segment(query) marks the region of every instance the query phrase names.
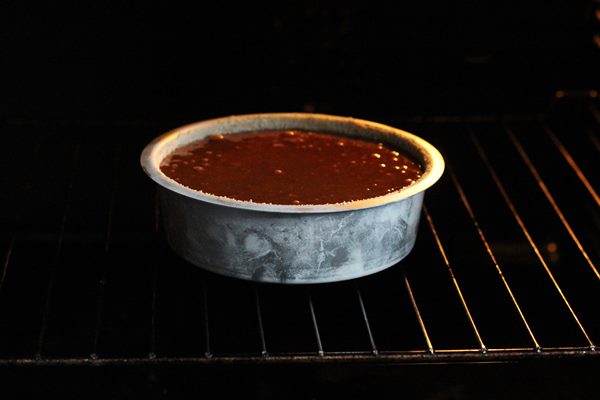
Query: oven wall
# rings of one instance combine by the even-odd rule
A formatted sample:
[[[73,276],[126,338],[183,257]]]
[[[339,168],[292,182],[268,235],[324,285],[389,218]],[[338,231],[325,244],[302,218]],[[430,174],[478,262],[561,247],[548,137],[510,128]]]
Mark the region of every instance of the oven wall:
[[[229,114],[271,111],[313,111],[369,117],[404,115],[518,112],[543,110],[554,90],[597,87],[598,47],[592,38],[598,27],[593,1],[540,1],[480,2],[463,0],[452,2],[391,2],[384,4],[362,1],[329,2],[291,1],[270,8],[250,1],[243,5],[226,1],[208,5],[204,2],[182,8],[167,4],[159,6],[139,1],[113,6],[98,1],[75,6],[13,2],[2,15],[4,77],[1,116],[13,119],[168,120],[176,123]]]

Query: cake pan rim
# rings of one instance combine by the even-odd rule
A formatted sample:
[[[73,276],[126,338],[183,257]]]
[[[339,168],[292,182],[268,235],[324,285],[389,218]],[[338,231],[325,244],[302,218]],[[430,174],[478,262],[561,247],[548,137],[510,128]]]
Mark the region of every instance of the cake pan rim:
[[[376,207],[400,201],[410,197],[427,189],[437,182],[443,173],[445,165],[443,157],[435,147],[425,140],[409,132],[387,125],[362,119],[324,114],[308,113],[264,113],[235,115],[204,120],[181,126],[171,130],[157,137],[146,146],[142,152],[140,162],[145,173],[158,184],[168,189],[187,197],[201,201],[227,207],[263,212],[288,213],[321,213],[344,212]],[[418,160],[424,163],[425,172],[421,178],[411,185],[394,192],[388,194],[367,199],[340,203],[308,205],[294,205],[272,204],[238,200],[211,194],[189,188],[166,176],[160,169],[160,161],[157,155],[162,146],[182,135],[223,122],[234,123],[241,123],[256,120],[283,120],[301,123],[335,123],[352,125],[357,128],[370,129],[379,132],[385,132],[408,142],[421,150],[423,154],[427,156],[425,160]]]

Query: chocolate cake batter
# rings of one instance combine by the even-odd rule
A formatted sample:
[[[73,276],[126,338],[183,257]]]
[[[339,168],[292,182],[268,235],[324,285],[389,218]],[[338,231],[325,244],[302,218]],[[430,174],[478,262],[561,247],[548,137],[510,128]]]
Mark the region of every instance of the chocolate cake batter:
[[[163,173],[184,186],[207,193],[234,199],[263,203],[295,205],[302,204],[328,204],[360,200],[384,195],[411,184],[420,178],[422,171],[420,166],[408,157],[380,143],[323,133],[303,131],[260,131],[212,136],[177,149],[162,161],[160,168]]]

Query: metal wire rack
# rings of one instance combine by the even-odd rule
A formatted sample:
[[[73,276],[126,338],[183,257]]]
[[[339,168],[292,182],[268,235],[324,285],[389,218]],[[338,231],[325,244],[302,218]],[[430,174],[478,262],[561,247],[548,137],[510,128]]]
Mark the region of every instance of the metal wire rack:
[[[190,266],[169,251],[161,234],[159,210],[153,186],[138,167],[138,153],[146,141],[159,132],[142,125],[112,126],[63,122],[8,121],[3,128],[13,135],[1,158],[4,177],[2,247],[5,256],[0,268],[0,365],[98,365],[268,363],[434,363],[511,361],[530,359],[599,357],[596,344],[600,337],[600,197],[596,191],[600,182],[600,112],[594,96],[575,100],[561,98],[548,116],[493,118],[428,118],[389,122],[427,138],[440,148],[449,166],[443,179],[427,193],[417,245],[409,257],[393,268],[366,278],[342,283],[303,287],[261,285],[219,277]]]

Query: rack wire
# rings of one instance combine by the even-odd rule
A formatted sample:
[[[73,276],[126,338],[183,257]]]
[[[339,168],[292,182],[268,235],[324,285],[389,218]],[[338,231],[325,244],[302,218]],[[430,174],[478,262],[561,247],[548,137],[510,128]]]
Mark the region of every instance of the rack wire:
[[[441,148],[449,168],[440,183],[428,191],[416,247],[400,264],[370,277],[343,283],[301,287],[256,284],[215,276],[184,263],[167,248],[161,232],[158,202],[152,185],[136,164],[141,147],[155,132],[97,142],[99,127],[84,136],[77,130],[65,135],[32,134],[14,135],[13,149],[35,149],[29,153],[7,154],[6,164],[25,159],[25,172],[10,178],[17,189],[4,208],[16,211],[6,216],[1,238],[5,258],[0,265],[0,365],[128,365],[306,363],[422,363],[503,362],[533,359],[598,357],[600,278],[600,202],[596,190],[600,182],[599,111],[596,102],[561,99],[550,115],[543,118],[457,118],[405,121],[405,126]],[[40,124],[14,124],[8,128],[25,132],[40,130]]]

